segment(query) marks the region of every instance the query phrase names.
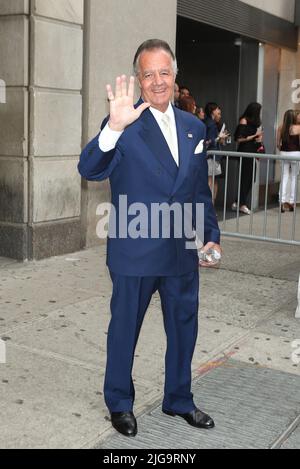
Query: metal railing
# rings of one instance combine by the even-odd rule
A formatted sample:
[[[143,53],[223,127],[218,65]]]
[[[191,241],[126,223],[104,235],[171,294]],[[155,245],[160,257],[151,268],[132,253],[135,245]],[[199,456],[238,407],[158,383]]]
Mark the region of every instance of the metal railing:
[[[281,212],[282,188],[282,184],[280,184],[280,189],[278,205],[278,217],[276,229],[272,228],[275,233],[271,235],[267,234],[269,209],[268,205],[270,166],[270,161],[281,162],[281,181],[283,180],[284,162],[296,162],[300,165],[300,156],[288,156],[269,154],[259,154],[222,151],[208,151],[207,155],[213,158],[214,163],[216,161],[216,157],[219,156],[226,158],[225,169],[224,198],[223,211],[223,221],[219,220],[222,225],[221,227],[222,235],[226,236],[287,244],[296,245],[300,245],[300,224],[297,233],[299,237],[296,240],[297,214],[296,203],[293,216],[288,218],[290,226],[285,225],[292,237],[282,236],[282,227],[283,215]],[[240,197],[242,177],[242,167],[244,158],[246,158],[254,160],[252,178],[251,213],[249,217],[249,228],[246,233],[240,231]],[[235,228],[233,228],[233,220],[227,217],[228,186],[229,180],[229,163],[231,157],[239,162],[239,172],[237,194],[237,202]],[[254,188],[256,169],[255,160],[267,161],[266,176],[265,197],[263,210],[254,210]],[[254,233],[254,218],[258,213],[263,215],[262,219],[261,234]],[[215,169],[213,169],[212,182],[212,194],[214,200],[215,173]],[[298,189],[298,178],[296,182],[295,194],[297,195]],[[231,227],[229,231],[226,229],[230,221]],[[261,217],[255,221],[261,224]],[[243,216],[243,226],[245,229],[245,220]]]

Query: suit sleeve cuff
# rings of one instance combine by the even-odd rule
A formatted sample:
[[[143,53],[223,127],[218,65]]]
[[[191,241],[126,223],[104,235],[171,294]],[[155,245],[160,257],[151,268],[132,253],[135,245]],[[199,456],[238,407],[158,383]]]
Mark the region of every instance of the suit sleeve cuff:
[[[123,133],[123,131],[115,131],[111,129],[110,129],[108,122],[101,132],[98,141],[100,150],[105,153],[110,151],[114,149],[119,139]]]

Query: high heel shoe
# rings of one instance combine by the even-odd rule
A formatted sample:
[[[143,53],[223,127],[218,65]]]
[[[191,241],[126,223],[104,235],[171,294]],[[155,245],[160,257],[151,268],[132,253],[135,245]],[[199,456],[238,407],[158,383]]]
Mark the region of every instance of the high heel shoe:
[[[282,203],[281,206],[281,213],[286,213],[284,212],[290,211],[290,204],[286,203]]]
[[[244,205],[240,207],[239,211],[247,215],[251,215],[251,210],[245,205]]]

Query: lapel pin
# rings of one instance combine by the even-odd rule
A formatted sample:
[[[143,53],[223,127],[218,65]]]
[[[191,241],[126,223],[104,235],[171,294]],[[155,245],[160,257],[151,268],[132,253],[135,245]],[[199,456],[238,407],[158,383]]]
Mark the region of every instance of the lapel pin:
[[[188,138],[192,139],[193,138],[193,134],[192,133],[188,133]]]

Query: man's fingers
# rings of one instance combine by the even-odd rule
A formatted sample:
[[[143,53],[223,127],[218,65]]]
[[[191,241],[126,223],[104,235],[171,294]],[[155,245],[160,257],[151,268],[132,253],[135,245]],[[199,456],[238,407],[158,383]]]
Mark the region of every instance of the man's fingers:
[[[128,92],[128,96],[131,98],[135,97],[134,96],[134,89],[135,79],[132,75],[130,78]]]
[[[122,97],[126,97],[127,95],[127,79],[126,75],[122,75],[121,80],[121,93]]]
[[[150,107],[150,103],[144,103],[140,105],[136,110],[136,111],[139,117],[147,108],[149,108]]]
[[[121,83],[121,77],[117,77],[116,80],[116,86],[115,95],[116,99],[121,97],[122,96]]]
[[[212,263],[200,262],[199,265],[200,267],[207,268],[217,268],[219,267],[219,263]]]
[[[202,252],[206,252],[210,249],[214,249],[215,246],[214,243],[207,243],[207,244],[203,246],[201,250]]]
[[[106,85],[107,94],[108,98],[109,101],[114,100],[114,95],[110,84]]]

